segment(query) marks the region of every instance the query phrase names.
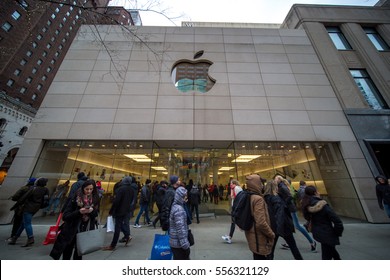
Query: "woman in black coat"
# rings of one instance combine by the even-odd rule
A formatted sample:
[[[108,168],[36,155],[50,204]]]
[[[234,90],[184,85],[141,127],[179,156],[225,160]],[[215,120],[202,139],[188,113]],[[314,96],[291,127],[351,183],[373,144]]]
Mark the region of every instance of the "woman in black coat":
[[[267,206],[271,222],[271,227],[275,234],[275,238],[273,248],[272,247],[271,259],[275,258],[274,257],[274,253],[277,241],[279,236],[281,236],[285,240],[289,247],[293,255],[296,260],[302,260],[303,258],[296,244],[293,234],[295,230],[291,214],[286,204],[282,198],[278,194],[278,187],[274,181],[269,181],[263,188],[263,193]]]
[[[57,261],[62,255],[64,260],[70,260],[73,252],[73,260],[81,260],[83,257],[78,255],[76,245],[76,234],[87,230],[88,224],[90,230],[95,229],[96,225],[96,217],[98,216],[99,208],[99,197],[95,182],[94,180],[87,180],[76,193],[75,195],[67,205],[63,213],[63,218],[64,223],[59,230],[61,230],[56,240],[50,253],[50,256]]]
[[[342,221],[325,200],[321,199],[319,194],[314,186],[307,186],[305,190],[305,195],[302,201],[302,208],[305,219],[311,223],[311,228],[314,239],[321,243],[322,259],[325,260],[341,260],[340,256],[336,249],[336,245],[340,245],[339,237],[341,237],[344,229]]]

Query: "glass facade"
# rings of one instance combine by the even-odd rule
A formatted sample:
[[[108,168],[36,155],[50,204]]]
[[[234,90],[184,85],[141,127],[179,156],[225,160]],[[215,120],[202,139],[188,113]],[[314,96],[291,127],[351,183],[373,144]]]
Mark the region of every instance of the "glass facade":
[[[156,143],[148,141],[47,141],[41,153],[31,176],[38,177],[43,176],[49,178],[49,185],[55,185],[66,180],[75,181],[78,173],[82,171],[92,179],[102,182],[106,197],[112,195],[114,184],[119,181],[123,176],[132,175],[142,184],[149,178],[153,181],[167,180],[171,174],[177,174],[186,184],[191,180],[196,184],[203,186],[211,184],[226,186],[231,178],[237,178],[244,185],[246,175],[256,173],[270,181],[277,173],[291,180],[294,188],[298,189],[300,180],[306,181],[307,185],[314,185],[340,215],[361,219],[365,219],[360,203],[338,147],[337,143],[245,142],[233,142],[225,148],[189,148],[161,147]],[[226,201],[217,207],[228,209],[230,204]],[[216,208],[209,207],[208,211],[214,212]]]

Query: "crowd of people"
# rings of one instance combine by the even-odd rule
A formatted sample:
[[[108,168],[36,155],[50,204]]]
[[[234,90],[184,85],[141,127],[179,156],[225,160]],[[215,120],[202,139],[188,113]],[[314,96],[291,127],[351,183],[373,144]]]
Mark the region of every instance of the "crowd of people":
[[[241,187],[240,182],[232,177],[226,186],[221,188],[214,184],[201,186],[190,180],[186,185],[177,175],[171,175],[168,181],[153,182],[147,179],[142,187],[134,176],[126,176],[114,186],[111,207],[108,214],[114,218],[114,234],[110,244],[101,248],[102,250],[111,251],[115,250],[118,242],[127,246],[132,239],[130,231],[130,223],[138,204],[139,210],[133,225],[134,228],[141,228],[140,218],[144,215],[144,225],[162,228],[169,236],[169,243],[174,260],[189,260],[191,255],[189,232],[193,219],[199,224],[199,204],[208,202],[218,204],[219,200],[230,199],[232,209],[235,199],[240,192],[248,192],[250,198],[248,201],[253,222],[251,228],[244,230],[248,245],[254,259],[273,260],[278,239],[281,238],[286,242],[281,244],[282,248],[290,250],[293,257],[298,260],[303,259],[294,237],[295,229],[302,233],[308,241],[312,252],[317,252],[317,241],[321,247],[321,256],[323,260],[342,259],[336,248],[340,241],[344,228],[340,218],[326,201],[322,198],[316,187],[301,181],[299,187],[296,191],[289,180],[278,174],[268,181],[257,174],[252,174],[245,177],[245,187]],[[100,211],[100,204],[103,192],[100,182],[96,182],[80,172],[77,177],[77,181],[70,186],[69,180],[55,187],[50,197],[46,178],[32,178],[10,198],[17,203],[11,208],[14,212],[13,225],[8,244],[15,245],[22,232],[26,230],[27,242],[23,246],[28,247],[34,245],[34,237],[31,218],[41,209],[50,215],[62,213],[62,226],[49,255],[54,259],[82,259],[77,250],[76,233],[96,228]],[[390,218],[390,186],[387,178],[381,175],[375,178],[377,183],[375,188],[379,206]],[[221,237],[225,242],[231,244],[236,226],[235,218],[232,216],[229,233]],[[301,211],[306,223],[302,226],[298,219],[297,211]],[[154,204],[158,210],[153,221],[148,213],[153,214]],[[226,197],[222,194],[226,191]]]

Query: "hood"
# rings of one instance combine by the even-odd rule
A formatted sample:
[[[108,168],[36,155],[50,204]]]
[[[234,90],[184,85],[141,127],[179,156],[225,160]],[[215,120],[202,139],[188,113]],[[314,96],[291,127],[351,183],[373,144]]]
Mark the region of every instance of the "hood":
[[[256,174],[254,174],[246,176],[246,183],[248,191],[253,192],[257,194],[261,194],[261,189],[263,185],[261,181],[261,180],[260,176]]]
[[[184,198],[187,194],[187,190],[183,187],[178,187],[180,188],[177,188],[175,192],[175,196],[174,200],[176,204],[178,204],[183,205],[184,203]]]
[[[128,176],[127,176],[123,178],[121,184],[126,185],[130,185],[132,182],[132,177]]]
[[[379,175],[375,177],[375,179],[378,185],[379,184],[388,184],[387,178],[383,175]],[[380,178],[381,178],[385,180],[385,183],[381,183],[377,180]]]
[[[46,186],[46,185],[48,181],[48,179],[46,178],[40,177],[42,178],[38,178],[35,182],[34,184],[35,186],[39,186],[43,187]]]
[[[325,205],[327,205],[327,202],[325,200],[318,198],[313,198],[311,202],[314,203],[312,206],[308,206],[307,209],[309,213],[316,213],[322,210]]]

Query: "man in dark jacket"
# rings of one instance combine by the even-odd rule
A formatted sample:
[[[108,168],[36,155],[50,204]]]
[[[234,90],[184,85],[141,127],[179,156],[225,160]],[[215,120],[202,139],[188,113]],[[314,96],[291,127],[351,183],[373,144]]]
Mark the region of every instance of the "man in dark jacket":
[[[8,245],[15,245],[17,240],[23,231],[26,230],[27,235],[28,239],[25,245],[21,247],[28,247],[34,245],[34,238],[32,224],[32,217],[41,209],[43,205],[43,201],[49,199],[49,191],[46,185],[49,179],[45,178],[40,178],[35,181],[33,188],[26,186],[25,192],[29,192],[22,207],[23,215],[23,221],[16,233],[14,237],[9,241]]]
[[[66,208],[68,203],[72,200],[76,193],[79,188],[81,188],[81,187],[88,178],[83,171],[77,174],[77,181],[74,183],[72,185],[70,189],[69,194],[61,210],[63,213]]]
[[[135,221],[135,223],[132,227],[138,228],[142,227],[139,224],[139,220],[143,212],[144,213],[145,213],[146,222],[148,226],[152,225],[152,223],[149,217],[149,210],[148,208],[151,197],[150,186],[151,180],[147,179],[144,186],[143,186],[141,190],[140,201],[140,209]]]
[[[165,194],[164,199],[163,205],[160,218],[160,223],[163,231],[165,231],[169,230],[169,220],[171,207],[174,200],[175,194],[175,190],[179,187],[181,182],[180,181],[179,177],[175,175],[171,175],[173,176],[170,176],[170,184]]]
[[[389,218],[390,218],[390,186],[386,177],[382,175],[378,175],[375,179],[377,183],[376,188],[376,193],[378,202],[380,209],[385,210],[385,211]]]
[[[132,177],[128,176],[123,178],[119,188],[118,188],[113,202],[110,210],[108,215],[112,215],[115,221],[115,226],[114,235],[110,245],[103,248],[103,250],[110,251],[114,251],[118,242],[121,229],[124,233],[124,238],[125,247],[131,241],[129,221],[130,219],[131,207],[134,197],[134,192],[131,186],[132,182]]]
[[[158,214],[153,223],[154,228],[156,228],[156,224],[160,219],[165,196],[167,185],[168,185],[166,181],[162,180],[158,186],[157,185],[156,196],[156,203],[158,210]]]

